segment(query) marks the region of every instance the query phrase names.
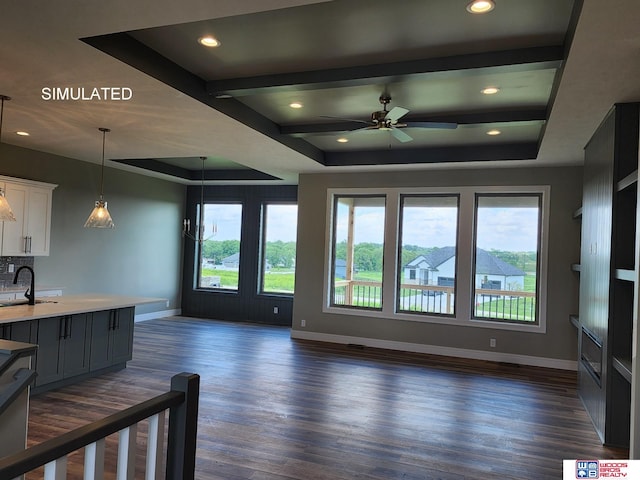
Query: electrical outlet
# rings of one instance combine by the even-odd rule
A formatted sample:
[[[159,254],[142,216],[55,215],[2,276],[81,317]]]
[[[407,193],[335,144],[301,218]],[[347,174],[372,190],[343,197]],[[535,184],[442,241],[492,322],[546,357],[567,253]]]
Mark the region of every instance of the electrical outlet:
[[[15,271],[15,265],[13,264],[8,264],[8,273],[14,273]]]
[[[274,314],[278,314],[279,312],[279,308],[278,306],[274,306],[273,308],[273,312]]]
[[[495,348],[496,346],[496,340],[495,338],[491,338],[490,341],[490,346],[491,348]]]
[[[166,307],[168,308],[170,306],[170,302],[168,299],[166,302]]]
[[[301,319],[300,324],[301,327],[306,327],[306,321],[305,319]]]

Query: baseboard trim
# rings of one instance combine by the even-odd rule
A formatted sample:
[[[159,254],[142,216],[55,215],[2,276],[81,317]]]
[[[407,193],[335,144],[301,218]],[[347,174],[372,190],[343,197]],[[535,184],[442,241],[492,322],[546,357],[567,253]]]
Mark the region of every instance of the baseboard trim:
[[[135,323],[153,319],[163,318],[171,316],[178,316],[182,313],[181,309],[173,309],[171,310],[165,310],[153,312],[142,314],[136,314],[134,320]]]
[[[494,352],[438,346],[359,337],[348,336],[296,330],[291,330],[291,338],[296,339],[342,344],[356,344],[370,347],[409,352],[439,355],[516,364],[565,370],[572,370],[577,371],[577,361],[566,360],[498,352]]]

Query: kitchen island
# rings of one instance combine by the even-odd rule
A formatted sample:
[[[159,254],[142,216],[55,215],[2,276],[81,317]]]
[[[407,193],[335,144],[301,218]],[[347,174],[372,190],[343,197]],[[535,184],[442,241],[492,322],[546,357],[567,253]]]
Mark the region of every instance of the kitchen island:
[[[0,309],[0,338],[39,345],[35,359],[36,380],[31,393],[37,393],[77,382],[87,378],[126,367],[126,362],[132,358],[135,305],[165,302],[160,298],[97,294],[67,295],[38,299],[39,303],[32,305],[6,303]]]

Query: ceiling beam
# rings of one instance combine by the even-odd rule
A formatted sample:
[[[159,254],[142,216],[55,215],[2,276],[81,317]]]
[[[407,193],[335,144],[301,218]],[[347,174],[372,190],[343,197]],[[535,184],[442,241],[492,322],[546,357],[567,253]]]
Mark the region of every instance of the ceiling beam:
[[[236,100],[231,98],[222,100],[208,94],[206,90],[206,82],[137,40],[125,33],[115,33],[100,36],[81,38],[82,41],[168,85],[179,91],[267,136],[321,164],[324,164],[324,153],[304,140],[280,134],[278,125],[269,119]]]
[[[367,85],[371,83],[372,78],[389,81],[398,81],[397,77],[413,75],[455,72],[459,76],[461,72],[470,71],[477,73],[478,69],[489,69],[493,73],[528,71],[553,68],[559,68],[564,58],[564,46],[556,46],[536,47],[502,51],[470,54],[379,64],[267,75],[251,77],[215,80],[207,82],[207,91],[211,96],[221,98],[251,95],[268,88],[272,91],[293,91]]]
[[[525,108],[517,110],[502,110],[434,115],[408,115],[402,118],[402,122],[422,122],[455,123],[463,125],[531,121],[542,121],[546,120],[547,111],[546,106],[539,108]],[[370,123],[347,120],[308,124],[300,124],[280,125],[281,134],[302,136],[309,134],[317,134],[356,130],[365,127]]]
[[[192,170],[159,161],[155,159],[114,159],[112,161],[154,172],[168,175],[186,180],[197,181],[201,181],[203,174],[202,170]],[[232,169],[204,169],[204,181],[211,181],[218,180],[227,181],[266,180],[281,180],[280,178],[249,168],[241,169],[236,168]]]
[[[325,153],[326,166],[343,166],[405,164],[420,164],[483,161],[518,160],[529,160],[537,158],[538,148],[537,141],[496,145],[476,145],[460,147],[448,147],[363,151],[334,151]]]

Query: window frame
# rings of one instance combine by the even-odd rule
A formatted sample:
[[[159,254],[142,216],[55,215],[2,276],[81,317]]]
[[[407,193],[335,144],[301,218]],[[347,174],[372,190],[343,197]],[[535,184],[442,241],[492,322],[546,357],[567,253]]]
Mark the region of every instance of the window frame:
[[[460,214],[460,194],[454,194],[433,193],[425,194],[420,194],[401,192],[398,195],[399,207],[397,225],[397,240],[397,277],[395,286],[396,290],[396,304],[395,312],[399,314],[407,313],[412,315],[433,316],[448,318],[455,318],[455,313],[457,309],[457,281],[454,281],[453,306],[453,313],[402,310],[400,307],[402,302],[400,298],[402,287],[403,262],[402,261],[402,250],[404,239],[404,215],[405,199],[412,198],[426,198],[433,199],[437,198],[446,199],[454,199],[456,211],[455,218],[455,237],[454,241],[455,255],[455,272],[457,275],[458,269],[458,250],[459,236]],[[412,269],[416,280],[419,277],[417,269]],[[434,299],[434,308],[435,306],[435,297]],[[421,294],[427,293],[426,291]]]
[[[265,261],[267,236],[267,214],[269,205],[285,205],[298,207],[298,201],[276,200],[266,200],[261,202],[260,211],[260,239],[258,255],[257,277],[257,295],[272,297],[287,297],[292,298],[295,293],[295,282],[294,285],[294,291],[290,293],[282,292],[272,292],[264,290]],[[297,215],[296,217],[296,250],[297,248]],[[295,266],[294,273],[295,275]]]
[[[551,187],[547,185],[511,185],[507,186],[463,186],[441,187],[333,188],[327,189],[326,206],[326,226],[322,313],[370,317],[394,321],[408,321],[537,333],[546,333],[549,224]],[[541,194],[539,273],[537,280],[539,284],[537,295],[538,320],[536,324],[482,319],[474,319],[472,310],[473,288],[472,278],[475,240],[475,194],[525,194],[537,193]],[[399,261],[400,194],[439,194],[460,196],[458,219],[458,245],[456,299],[455,315],[446,317],[402,312],[397,311],[397,289]],[[359,195],[386,196],[382,285],[382,310],[365,309],[331,304],[333,292],[331,288],[334,230],[333,208],[335,196],[354,196]]]
[[[474,221],[473,244],[474,244],[471,281],[472,281],[472,291],[475,299],[475,292],[477,289],[476,279],[477,280],[476,268],[477,264],[477,253],[478,231],[477,227],[478,221],[479,200],[481,197],[488,198],[490,197],[495,198],[524,197],[537,198],[538,208],[539,209],[538,218],[536,248],[536,297],[535,316],[536,320],[532,322],[518,321],[514,322],[504,318],[493,318],[476,316],[474,305],[471,306],[472,319],[476,321],[482,321],[499,322],[536,325],[540,317],[540,306],[538,301],[540,290],[540,271],[541,267],[540,262],[541,252],[543,214],[542,210],[543,196],[542,192],[534,193],[530,192],[526,193],[519,192],[515,193],[494,192],[490,193],[482,192],[484,193],[476,192],[474,202]],[[499,290],[504,290],[507,288],[500,281]],[[496,280],[490,280],[490,283],[495,284]]]
[[[382,199],[385,216],[385,231],[386,233],[387,206],[387,195],[376,193],[365,193],[359,194],[343,193],[334,195],[330,204],[331,214],[331,229],[330,244],[329,248],[330,252],[330,265],[327,267],[329,271],[328,300],[330,308],[335,308],[371,312],[382,312],[384,307],[384,299],[381,295],[381,304],[380,308],[338,304],[334,304],[335,294],[335,278],[336,260],[335,256],[336,236],[336,225],[337,219],[335,215],[337,211],[338,203],[340,198],[378,198]],[[383,278],[381,280],[381,292],[383,291],[384,283],[384,262],[385,254],[383,249]],[[386,246],[386,234],[383,237],[383,248]]]
[[[245,214],[245,205],[243,201],[239,200],[223,200],[213,199],[204,202],[205,209],[207,205],[238,205],[241,207],[240,216],[239,246],[238,275],[238,286],[234,289],[211,286],[201,286],[202,276],[202,250],[206,239],[206,235],[202,243],[196,240],[195,257],[195,273],[194,277],[195,285],[193,290],[197,291],[214,292],[235,295],[240,294],[241,280],[241,265],[242,257],[241,252],[242,248],[243,222],[243,218]],[[199,202],[196,208],[197,219],[200,219],[200,210],[203,206]],[[196,225],[196,231],[200,226]]]

